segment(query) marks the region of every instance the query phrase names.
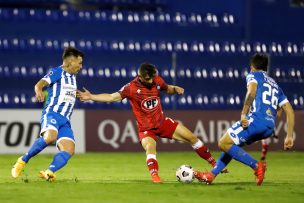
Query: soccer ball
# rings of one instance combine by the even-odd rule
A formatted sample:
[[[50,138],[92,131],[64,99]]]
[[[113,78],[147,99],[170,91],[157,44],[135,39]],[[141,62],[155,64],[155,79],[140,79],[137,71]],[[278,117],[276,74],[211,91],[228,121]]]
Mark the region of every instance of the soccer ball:
[[[179,167],[176,171],[176,176],[178,181],[182,183],[189,183],[193,182],[193,181],[195,177],[194,178],[194,173],[193,168],[189,165],[183,165]]]

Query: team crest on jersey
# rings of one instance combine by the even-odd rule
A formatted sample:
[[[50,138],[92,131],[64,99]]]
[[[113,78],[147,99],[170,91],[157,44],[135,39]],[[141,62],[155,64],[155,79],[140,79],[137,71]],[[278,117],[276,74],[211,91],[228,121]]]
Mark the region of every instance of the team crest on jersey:
[[[159,98],[155,96],[153,97],[149,97],[145,99],[141,102],[141,106],[143,110],[147,111],[151,111],[155,109],[160,103]]]
[[[50,119],[52,120],[50,121],[52,124],[56,124],[58,122],[54,119]]]

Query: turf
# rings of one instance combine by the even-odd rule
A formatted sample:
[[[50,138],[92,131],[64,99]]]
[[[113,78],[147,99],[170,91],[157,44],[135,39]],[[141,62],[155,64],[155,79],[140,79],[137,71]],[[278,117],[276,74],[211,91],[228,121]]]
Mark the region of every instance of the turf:
[[[157,203],[198,202],[202,203],[215,202],[231,203],[242,202],[250,203],[263,202],[267,203],[304,202],[304,173],[303,152],[270,152],[268,157],[266,178],[261,188],[255,185],[253,173],[251,169],[233,160],[229,167],[230,174],[220,174],[212,185],[206,185],[196,181],[190,184],[182,184],[176,181],[175,171],[181,164],[190,164],[195,168],[202,169],[211,169],[205,162],[200,160],[195,154],[190,152],[178,153],[170,153],[160,152],[158,156],[160,167],[160,174],[164,182],[163,184],[152,184],[145,165],[145,153],[91,153],[74,156],[66,167],[57,172],[57,179],[56,183],[50,183],[38,178],[38,171],[46,168],[52,159],[52,155],[39,155],[31,160],[20,178],[14,179],[10,177],[10,170],[18,155],[0,155],[0,202],[40,202],[44,203],[49,202],[55,203],[64,202],[86,202],[137,203]],[[259,153],[251,153],[257,159]],[[218,153],[213,154],[218,157]]]

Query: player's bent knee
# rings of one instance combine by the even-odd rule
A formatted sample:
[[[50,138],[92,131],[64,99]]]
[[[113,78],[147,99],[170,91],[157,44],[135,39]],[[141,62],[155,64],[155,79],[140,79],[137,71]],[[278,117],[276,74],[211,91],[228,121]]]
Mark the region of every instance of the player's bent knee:
[[[192,145],[193,144],[197,143],[199,139],[193,134],[192,134],[189,139],[189,141]]]
[[[43,135],[43,137],[46,143],[49,144],[54,143],[52,142],[56,141],[57,137],[57,131],[51,130],[46,131]]]
[[[225,147],[224,142],[223,144],[220,140],[218,143],[218,148],[223,151],[225,151],[225,148],[224,145]]]

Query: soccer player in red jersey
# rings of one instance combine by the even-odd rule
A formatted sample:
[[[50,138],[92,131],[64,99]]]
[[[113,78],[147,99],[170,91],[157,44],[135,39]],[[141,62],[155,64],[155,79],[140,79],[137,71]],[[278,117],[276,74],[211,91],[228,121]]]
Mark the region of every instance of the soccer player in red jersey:
[[[129,99],[132,109],[137,121],[138,127],[139,139],[146,152],[146,162],[152,178],[152,182],[157,183],[162,183],[158,173],[159,166],[156,157],[156,138],[157,136],[165,138],[177,140],[189,143],[200,157],[204,159],[213,166],[215,166],[216,162],[209,150],[190,130],[180,123],[164,115],[160,101],[160,92],[164,91],[169,94],[184,94],[184,89],[178,86],[171,85],[167,85],[163,79],[158,75],[156,67],[151,64],[145,63],[140,65],[138,76],[134,78],[131,82],[122,87],[119,91],[111,94],[92,94],[84,88],[84,91],[77,91],[77,97],[82,101],[86,101],[90,100],[100,102],[111,102],[120,101],[125,98]]]

